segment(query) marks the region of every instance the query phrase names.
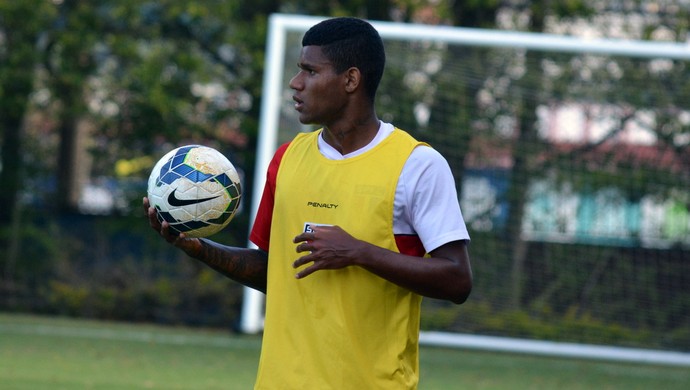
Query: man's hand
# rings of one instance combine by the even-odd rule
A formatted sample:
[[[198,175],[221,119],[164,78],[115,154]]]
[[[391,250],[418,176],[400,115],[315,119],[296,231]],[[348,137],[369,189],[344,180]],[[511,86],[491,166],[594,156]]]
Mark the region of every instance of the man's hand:
[[[313,263],[295,274],[297,278],[303,278],[319,270],[332,269],[339,269],[356,264],[358,257],[368,244],[355,238],[337,226],[314,226],[312,231],[299,234],[292,241],[297,244],[296,251],[299,253],[307,252],[309,253],[297,259],[293,264],[294,269],[309,263]]]
[[[150,227],[157,232],[169,243],[181,249],[189,255],[193,257],[198,254],[201,248],[201,244],[199,240],[195,238],[188,238],[184,233],[178,234],[171,232],[168,221],[159,222],[156,214],[157,212],[155,208],[150,206],[148,198],[144,196],[143,203],[144,211],[148,219]]]
[[[431,251],[428,257],[421,257],[406,255],[373,245],[355,238],[337,226],[328,226],[316,225],[311,232],[305,232],[295,237],[293,241],[297,244],[296,251],[307,254],[297,259],[293,264],[294,269],[302,267],[296,275],[299,280],[319,270],[333,270],[355,265],[367,270],[389,281],[421,295],[433,298],[449,300],[456,303],[463,303],[470,294],[472,287],[472,274],[466,241],[459,240],[447,243]]]

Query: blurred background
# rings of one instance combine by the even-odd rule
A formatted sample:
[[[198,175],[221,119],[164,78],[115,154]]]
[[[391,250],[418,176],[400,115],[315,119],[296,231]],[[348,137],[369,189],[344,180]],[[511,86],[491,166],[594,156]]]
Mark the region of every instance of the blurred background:
[[[243,288],[170,247],[148,228],[141,206],[150,169],[163,154],[176,146],[194,142],[223,151],[242,173],[244,197],[240,213],[215,240],[232,245],[247,245],[253,184],[265,178],[255,173],[269,15],[277,13],[323,16],[356,16],[372,20],[584,37],[689,45],[690,1],[453,1],[449,0],[315,1],[238,0],[174,1],[0,0],[0,311],[237,329],[242,306]],[[471,251],[476,287],[466,305],[458,306],[429,299],[424,302],[423,329],[430,330],[661,349],[690,352],[690,158],[690,59],[612,56],[442,44],[424,39],[417,42],[386,41],[389,63],[377,104],[381,118],[413,133],[445,154],[452,168],[472,239]],[[303,130],[291,115],[289,92],[279,126],[282,141]],[[288,37],[284,84],[294,72],[301,34]]]

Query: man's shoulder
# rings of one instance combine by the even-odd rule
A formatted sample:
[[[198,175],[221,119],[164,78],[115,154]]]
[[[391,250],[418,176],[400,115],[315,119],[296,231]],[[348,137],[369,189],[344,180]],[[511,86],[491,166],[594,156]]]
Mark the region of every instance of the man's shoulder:
[[[273,158],[273,163],[279,163],[287,150],[291,143],[292,142],[288,141],[279,146],[275,152]]]
[[[435,178],[441,181],[453,180],[451,170],[448,162],[442,154],[430,146],[425,144],[416,146],[410,154],[403,168],[402,176],[407,179],[415,178],[420,179],[423,177],[430,178]]]

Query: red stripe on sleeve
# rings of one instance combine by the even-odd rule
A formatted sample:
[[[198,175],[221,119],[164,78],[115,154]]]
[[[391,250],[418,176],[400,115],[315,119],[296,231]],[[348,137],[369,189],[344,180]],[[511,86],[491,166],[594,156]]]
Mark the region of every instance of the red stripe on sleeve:
[[[289,143],[285,143],[278,148],[267,168],[266,181],[254,223],[249,237],[251,241],[264,251],[268,251],[270,242],[270,234],[273,210],[274,209],[275,193],[277,174],[280,163]]]
[[[426,253],[426,252],[421,241],[417,235],[395,235],[396,244],[400,253],[413,256],[419,257],[423,257]]]

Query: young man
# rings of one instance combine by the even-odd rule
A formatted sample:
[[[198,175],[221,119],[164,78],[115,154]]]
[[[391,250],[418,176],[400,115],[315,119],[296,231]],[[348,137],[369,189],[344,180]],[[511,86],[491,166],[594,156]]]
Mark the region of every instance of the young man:
[[[374,109],[376,91],[384,69],[385,55],[381,37],[369,23],[355,18],[331,18],[312,27],[303,38],[298,72],[289,83],[301,122],[323,125],[319,131],[304,133],[278,149],[268,169],[266,186],[250,237],[259,250],[223,246],[206,239],[194,239],[169,235],[167,223],[158,224],[154,209],[143,199],[151,226],[173,244],[232,279],[266,293],[266,314],[261,358],[256,383],[256,389],[415,389],[418,382],[418,342],[421,296],[426,296],[461,303],[467,299],[473,284],[467,245],[469,238],[458,203],[453,177],[446,160],[429,146],[415,140],[405,132],[379,120]]]

